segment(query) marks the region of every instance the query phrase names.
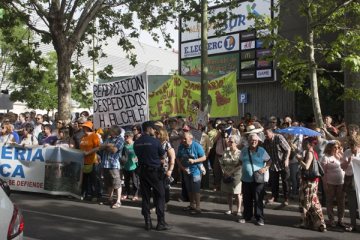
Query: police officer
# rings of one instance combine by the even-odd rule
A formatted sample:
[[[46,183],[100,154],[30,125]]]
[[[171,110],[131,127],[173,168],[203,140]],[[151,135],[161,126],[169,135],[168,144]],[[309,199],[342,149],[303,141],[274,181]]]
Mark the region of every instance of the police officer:
[[[151,230],[152,224],[150,214],[150,197],[153,190],[154,196],[154,203],[156,203],[157,225],[155,229],[159,231],[172,229],[165,221],[164,215],[165,205],[165,194],[164,181],[165,175],[162,169],[161,162],[164,158],[165,152],[162,147],[160,141],[154,137],[155,133],[155,127],[154,122],[150,121],[142,123],[143,135],[134,142],[134,149],[137,156],[140,169],[140,182],[142,194],[142,214],[145,220],[145,230]]]

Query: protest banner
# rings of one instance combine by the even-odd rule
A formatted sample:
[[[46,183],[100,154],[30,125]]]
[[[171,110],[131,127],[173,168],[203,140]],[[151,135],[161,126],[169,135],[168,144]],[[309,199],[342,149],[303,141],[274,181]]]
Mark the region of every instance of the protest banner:
[[[358,204],[359,207],[360,205],[360,158],[355,158],[354,156],[351,162],[351,163],[353,170],[355,184],[357,200]]]
[[[149,119],[148,112],[149,107],[148,98],[148,79],[146,73],[144,73],[114,82],[106,83],[94,84],[93,89],[93,108],[94,112],[93,116],[94,128],[107,128],[113,125],[124,126],[143,123]]]
[[[150,120],[157,120],[164,116],[174,117],[179,116],[187,117],[190,122],[196,122],[200,103],[200,83],[187,80],[183,76],[174,75],[167,81],[161,85],[158,89],[153,92],[149,93],[150,115]],[[231,73],[215,79],[208,82],[208,93],[210,117],[229,117],[238,115],[237,87],[236,80],[236,72],[231,72]]]
[[[68,195],[76,197],[80,197],[81,193],[81,189],[83,162],[83,154],[81,151],[69,148],[59,147],[46,147],[40,146],[32,148],[23,148],[4,145],[0,145],[0,177],[8,182],[9,185],[12,190],[21,191],[45,193],[56,195]]]

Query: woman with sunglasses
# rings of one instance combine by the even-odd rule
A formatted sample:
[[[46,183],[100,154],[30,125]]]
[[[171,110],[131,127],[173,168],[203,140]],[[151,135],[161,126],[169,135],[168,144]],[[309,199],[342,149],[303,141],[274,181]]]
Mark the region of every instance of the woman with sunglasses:
[[[339,141],[335,140],[336,141],[329,142],[325,148],[325,155],[321,161],[324,171],[323,181],[326,197],[327,212],[329,220],[329,226],[333,227],[337,226],[334,221],[333,203],[336,197],[337,206],[338,218],[337,224],[342,227],[346,227],[343,222],[345,205],[343,188],[345,171],[341,167],[341,160],[343,156],[342,151],[341,145]]]
[[[3,123],[2,126],[1,130],[0,143],[1,145],[5,145],[10,144],[15,142],[14,135],[13,137],[12,131],[12,127],[10,123]]]

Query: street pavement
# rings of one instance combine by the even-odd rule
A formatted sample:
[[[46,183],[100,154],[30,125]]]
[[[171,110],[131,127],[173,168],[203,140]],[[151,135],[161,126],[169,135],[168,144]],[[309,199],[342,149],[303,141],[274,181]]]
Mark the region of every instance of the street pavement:
[[[163,232],[151,231],[145,231],[143,227],[144,223],[141,214],[140,202],[124,201],[122,207],[118,209],[112,209],[106,205],[66,198],[33,193],[23,193],[17,192],[10,195],[14,202],[22,209],[25,221],[25,239],[29,240],[92,239],[96,240],[109,239],[184,239],[216,240],[221,239],[265,239],[269,240],[292,239],[312,240],[319,239],[345,239],[360,239],[360,232],[352,233],[342,232],[339,228],[323,233],[295,227],[299,220],[299,212],[269,209],[265,208],[265,226],[257,226],[253,223],[240,224],[236,222],[235,216],[224,215],[224,211],[228,209],[226,204],[207,202],[202,203],[203,214],[193,216],[181,209],[189,204],[171,200],[166,215],[166,221],[173,226],[172,230]],[[153,223],[156,226],[156,215],[152,213]]]

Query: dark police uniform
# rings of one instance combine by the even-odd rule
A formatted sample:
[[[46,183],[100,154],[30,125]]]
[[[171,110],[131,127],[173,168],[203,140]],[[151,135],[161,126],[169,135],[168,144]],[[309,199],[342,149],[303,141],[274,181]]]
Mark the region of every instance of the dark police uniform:
[[[151,136],[147,134],[145,134],[135,141],[134,146],[134,150],[137,156],[140,169],[140,180],[142,196],[142,214],[145,219],[145,227],[148,231],[152,227],[147,225],[151,225],[150,210],[150,199],[153,189],[154,197],[154,203],[156,203],[156,211],[158,223],[157,230],[167,230],[165,229],[158,229],[166,225],[164,215],[165,201],[164,178],[165,176],[161,164],[161,159],[165,154],[165,152],[161,145],[160,141]]]

